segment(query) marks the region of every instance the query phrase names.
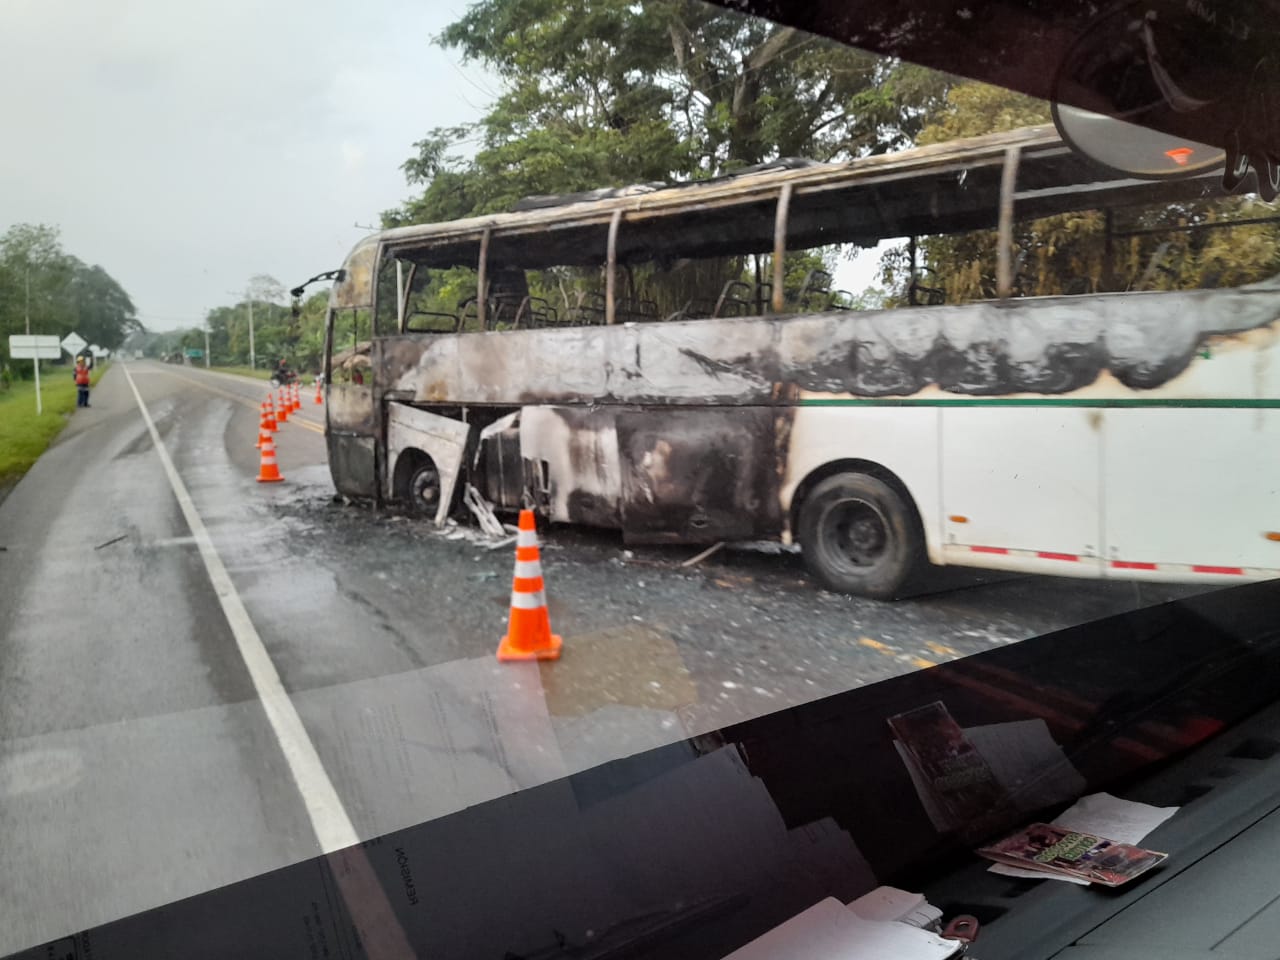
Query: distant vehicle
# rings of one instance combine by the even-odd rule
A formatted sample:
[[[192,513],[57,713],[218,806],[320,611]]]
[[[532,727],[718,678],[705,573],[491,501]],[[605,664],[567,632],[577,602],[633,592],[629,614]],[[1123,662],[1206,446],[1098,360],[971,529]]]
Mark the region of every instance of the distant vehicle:
[[[850,310],[821,270],[788,287],[783,252],[840,243],[1001,227],[1002,248],[1011,249],[1016,183],[1033,184],[1015,206],[1020,219],[1207,193],[1221,177],[1213,172],[1172,185],[1122,179],[1075,156],[1051,128],[1038,127],[839,164],[781,164],[720,180],[606,196],[474,219],[398,228],[367,239],[353,250],[332,290],[325,363],[330,466],[336,487],[345,495],[401,502],[442,521],[467,483],[508,511],[529,503],[551,520],[620,528],[628,541],[693,543],[771,538],[800,542],[807,564],[830,588],[877,597],[894,596],[921,562],[1082,577],[1229,582],[1280,576],[1280,522],[1274,515],[1274,478],[1280,474],[1280,358],[1272,331],[1280,300],[1275,282],[1228,290],[1013,299],[871,312]],[[458,304],[441,303],[441,292],[470,269],[476,292]]]

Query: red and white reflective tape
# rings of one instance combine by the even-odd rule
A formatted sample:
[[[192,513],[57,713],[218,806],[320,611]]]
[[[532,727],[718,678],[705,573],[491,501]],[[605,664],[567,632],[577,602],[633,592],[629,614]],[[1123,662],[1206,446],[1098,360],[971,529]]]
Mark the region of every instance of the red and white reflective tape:
[[[971,546],[970,550],[975,553],[1020,557],[1068,562],[1079,562],[1085,558],[1079,555],[1055,552],[1019,550],[1004,548],[981,546]]]
[[[1101,558],[1067,553],[1016,549],[977,545],[960,548],[972,553],[1022,559],[1045,560],[1101,566],[1117,571],[1156,572],[1171,574],[1188,574],[1233,577],[1268,578],[1280,576],[1280,570],[1217,565],[1165,563],[1119,560],[1105,561]]]
[[[540,578],[542,575],[540,560],[517,560],[515,564],[515,570],[514,575],[516,579],[527,578]]]
[[[514,589],[512,593],[511,606],[516,609],[534,610],[546,607],[545,593],[541,590],[534,592],[522,592]]]

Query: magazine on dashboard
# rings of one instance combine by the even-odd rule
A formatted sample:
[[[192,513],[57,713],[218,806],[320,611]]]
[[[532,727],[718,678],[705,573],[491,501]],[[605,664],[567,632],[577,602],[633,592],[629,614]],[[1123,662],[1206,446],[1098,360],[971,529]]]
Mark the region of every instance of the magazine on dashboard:
[[[978,854],[999,863],[1054,875],[1065,875],[1112,887],[1121,885],[1166,859],[1167,854],[1113,841],[1093,834],[1070,830],[1050,824],[1035,823],[998,842],[979,849]]]

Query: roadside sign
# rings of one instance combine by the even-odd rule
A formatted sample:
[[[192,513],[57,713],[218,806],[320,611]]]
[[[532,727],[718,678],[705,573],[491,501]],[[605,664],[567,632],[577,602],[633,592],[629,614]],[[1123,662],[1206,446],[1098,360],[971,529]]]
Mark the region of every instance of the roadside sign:
[[[89,347],[90,354],[96,359],[106,357],[109,351],[106,350],[98,345],[94,344]]]
[[[76,333],[72,332],[62,339],[61,344],[62,348],[73,357],[77,355],[84,347],[88,345],[86,341]]]
[[[12,359],[59,359],[63,353],[57,336],[33,335],[9,335],[9,352]]]
[[[203,357],[204,353],[202,349],[196,348],[188,348],[186,352],[187,357],[194,359],[199,359]]]
[[[37,416],[43,413],[41,394],[39,360],[44,359],[60,359],[62,351],[58,338],[50,335],[9,335],[9,350],[11,359],[32,359],[34,368]]]

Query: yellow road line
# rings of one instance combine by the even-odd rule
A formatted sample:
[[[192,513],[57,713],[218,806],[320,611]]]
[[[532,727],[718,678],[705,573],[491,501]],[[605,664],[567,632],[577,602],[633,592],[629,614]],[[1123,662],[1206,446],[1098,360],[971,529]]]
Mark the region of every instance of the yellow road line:
[[[959,652],[953,648],[947,645],[933,641],[926,641],[926,646],[934,653],[940,656],[952,657],[956,657],[960,656]]]
[[[869,637],[864,636],[857,639],[857,643],[862,646],[876,651],[886,656],[902,662],[907,662],[919,669],[924,669],[937,666],[936,662],[919,656],[903,654],[898,654],[896,648]],[[934,650],[935,644],[929,643],[930,648]]]
[[[157,371],[195,385],[204,390],[221,395],[244,405],[255,411],[260,410],[260,404],[240,395],[203,383],[199,379],[187,376],[173,371],[161,369]],[[286,423],[297,425],[322,435],[324,434],[324,427],[302,418],[294,413]]]

